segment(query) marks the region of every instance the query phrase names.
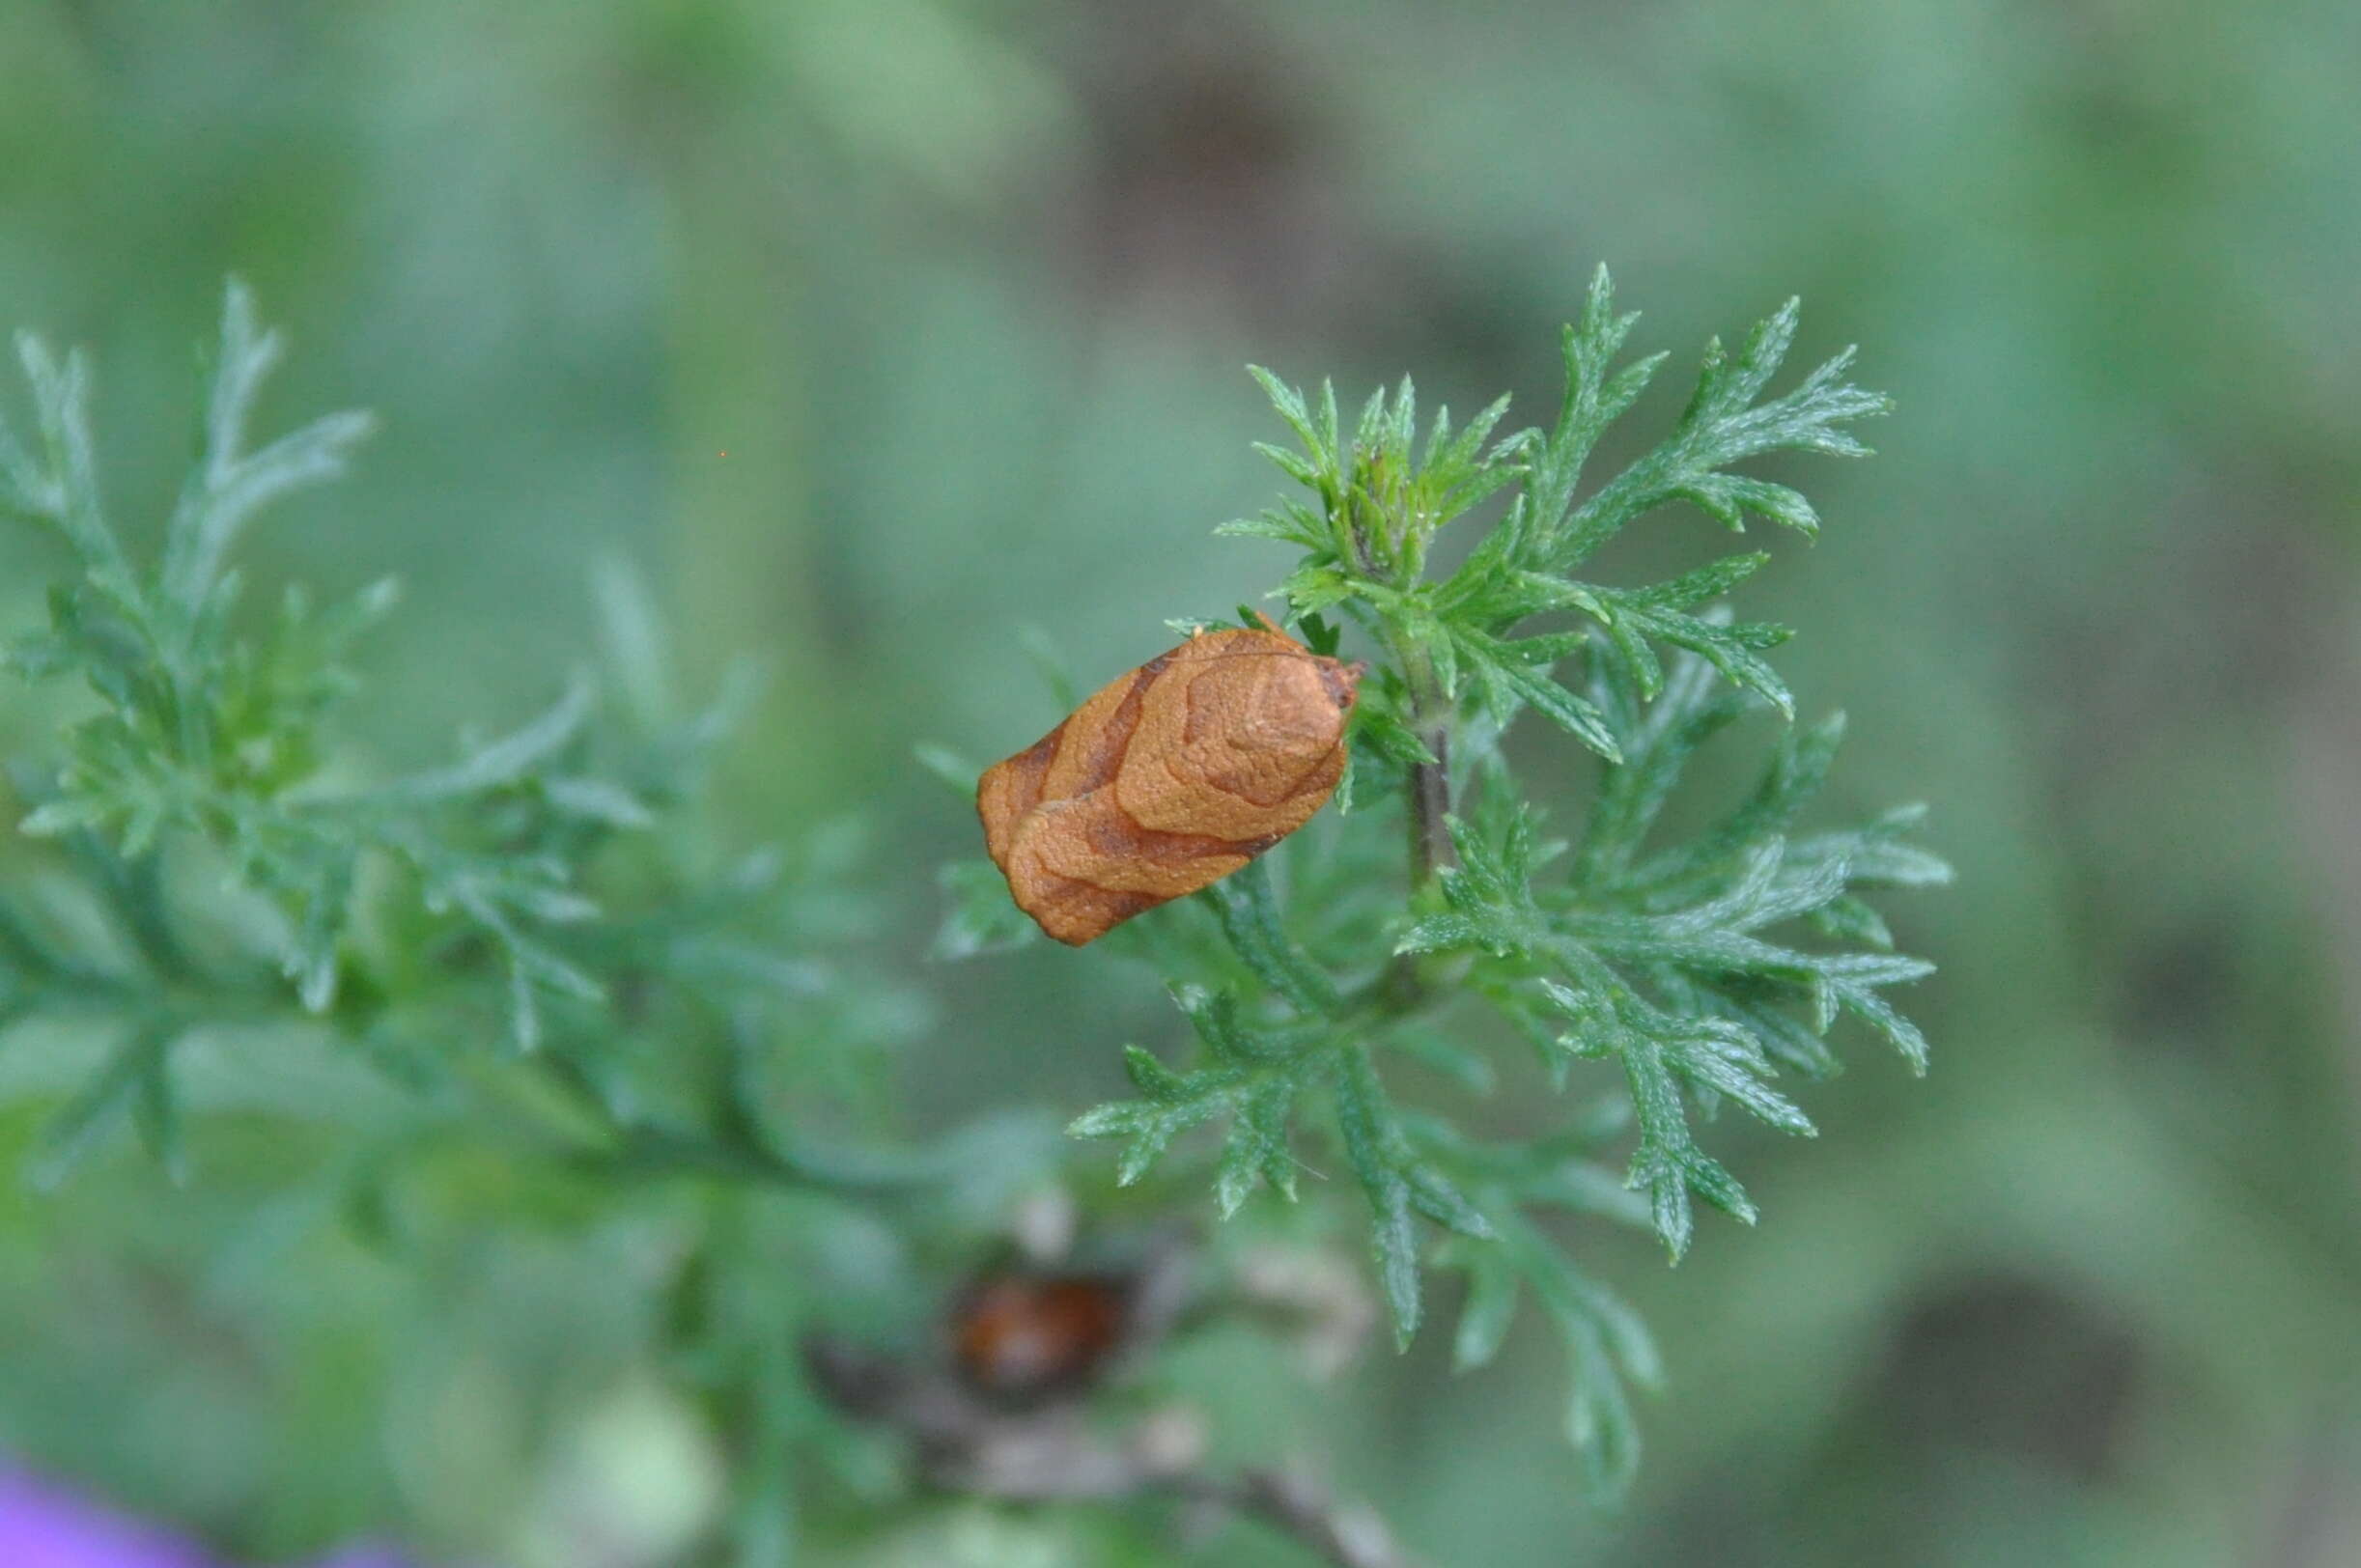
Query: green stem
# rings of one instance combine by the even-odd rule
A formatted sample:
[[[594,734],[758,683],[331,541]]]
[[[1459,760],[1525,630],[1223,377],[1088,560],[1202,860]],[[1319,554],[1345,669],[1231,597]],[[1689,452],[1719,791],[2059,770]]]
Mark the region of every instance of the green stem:
[[[1389,623],[1383,635],[1409,687],[1411,726],[1434,762],[1412,765],[1407,781],[1410,876],[1414,900],[1429,888],[1441,867],[1451,863],[1453,854],[1448,828],[1450,805],[1448,767],[1451,694],[1445,690],[1425,647],[1397,624]],[[1416,586],[1416,573],[1388,572],[1381,566],[1370,529],[1356,516],[1345,532],[1353,559],[1364,577],[1392,579],[1397,590],[1407,593]]]
[[[1432,760],[1409,766],[1406,780],[1407,855],[1412,907],[1426,903],[1442,869],[1453,863],[1456,854],[1448,829],[1452,807],[1448,770],[1451,705],[1425,648],[1411,636],[1397,632],[1389,638],[1409,690],[1409,722]],[[1428,997],[1424,962],[1417,955],[1397,955],[1372,987],[1386,1013],[1397,1017],[1419,1009]]]
[[[1448,830],[1451,801],[1448,772],[1450,730],[1450,696],[1444,690],[1426,649],[1411,637],[1396,638],[1396,655],[1409,688],[1411,727],[1433,760],[1410,766],[1407,782],[1410,875],[1414,898],[1432,886],[1440,870],[1453,863],[1454,852]]]

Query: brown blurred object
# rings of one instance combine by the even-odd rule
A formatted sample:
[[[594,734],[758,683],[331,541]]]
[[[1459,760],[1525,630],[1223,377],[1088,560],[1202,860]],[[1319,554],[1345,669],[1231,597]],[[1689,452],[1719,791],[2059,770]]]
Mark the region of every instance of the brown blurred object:
[[[949,1364],[895,1358],[825,1334],[806,1341],[804,1358],[825,1398],[848,1414],[897,1429],[915,1445],[925,1480],[942,1490],[1026,1502],[1161,1497],[1184,1503],[1191,1533],[1227,1515],[1251,1519],[1294,1540],[1335,1568],[1408,1568],[1411,1563],[1377,1512],[1336,1496],[1302,1466],[1255,1467],[1222,1475],[1205,1465],[1209,1437],[1203,1417],[1189,1407],[1166,1404],[1118,1425],[1091,1408],[1091,1397],[1116,1370],[1165,1341],[1190,1307],[1196,1246],[1179,1230],[1157,1232],[1138,1244],[1129,1266],[1087,1272],[1073,1268],[1065,1254],[1074,1238],[1040,1217],[1064,1208],[1062,1194],[1049,1194],[1019,1213],[1016,1256],[988,1268],[952,1301],[943,1316]],[[1236,1308],[1320,1317],[1297,1276],[1303,1263],[1272,1253],[1237,1284]],[[1060,1236],[1059,1246],[1047,1252],[1026,1245],[1032,1229]]]
[[[955,1307],[950,1320],[955,1366],[970,1388],[999,1402],[1030,1404],[1088,1386],[1120,1347],[1130,1314],[1133,1282],[1119,1276],[1006,1274],[981,1279]]]

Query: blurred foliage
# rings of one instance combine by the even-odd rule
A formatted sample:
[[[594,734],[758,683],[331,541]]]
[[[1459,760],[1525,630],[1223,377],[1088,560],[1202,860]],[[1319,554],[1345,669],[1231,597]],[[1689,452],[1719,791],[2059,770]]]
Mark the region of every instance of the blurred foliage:
[[[454,700],[486,735],[535,707],[600,636],[588,563],[617,552],[660,584],[692,691],[749,651],[768,676],[716,781],[717,838],[744,848],[860,807],[885,943],[942,1020],[888,1061],[914,1139],[988,1106],[1088,1104],[1119,1092],[1114,1042],[1177,1043],[1179,1021],[1124,967],[1040,951],[926,969],[939,860],[973,853],[972,821],[907,760],[913,736],[994,755],[1056,714],[1021,677],[1020,619],[1076,673],[1126,668],[1164,644],[1175,607],[1218,612],[1257,586],[1252,555],[1202,538],[1264,495],[1250,360],[1363,382],[1418,366],[1429,394],[1546,396],[1556,370],[1538,345],[1605,254],[1675,343],[1804,294],[1809,355],[1856,340],[1895,403],[1876,463],[1811,480],[1843,545],[1766,568],[1748,591],[1799,636],[1782,670],[1854,720],[1832,811],[1925,794],[1961,886],[1906,915],[1904,939],[1944,962],[1914,1012],[1945,1049],[1927,1093],[1870,1064],[1819,1090],[1813,1148],[1723,1128],[1774,1225],[1700,1250],[1669,1278],[1642,1238],[1591,1246],[1587,1265],[1648,1314],[1672,1368],[1639,1495],[1617,1515],[1585,1515],[1544,1466],[1563,1408],[1538,1324],[1509,1333],[1500,1373],[1452,1382],[1444,1345],[1279,1403],[1269,1347],[1245,1334],[1187,1346],[1172,1372],[1238,1454],[1311,1449],[1446,1561],[2333,1563],[2361,1553],[2354,1135],[2361,1030],[2361,586],[2354,518],[2361,169],[2350,154],[2352,7],[1908,0],[1886,6],[1257,7],[717,0],[300,8],[249,0],[21,0],[0,14],[0,319],[93,348],[116,516],[169,517],[222,275],[247,275],[300,347],[279,394],[292,409],[367,401],[384,425],[347,485],[290,502],[247,551],[254,583],[316,582],[327,601],[396,574],[410,608],[373,635],[367,745],[395,773],[448,756]],[[687,1187],[642,1215],[585,1227],[567,1182],[457,1158],[395,1205],[433,1267],[390,1267],[368,1227],[271,1200],[333,1151],[235,1108],[346,1092],[295,1039],[272,1057],[219,1064],[183,1190],[103,1150],[56,1192],[0,1194],[0,1445],[262,1557],[384,1526],[448,1550],[517,1542],[609,1486],[613,1453],[656,1454],[695,1503],[713,1427],[652,1374],[648,1282],[706,1225],[768,1265],[714,1298],[752,1326],[800,1278],[869,1278],[861,1301],[929,1304],[873,1231],[833,1226],[818,1272],[792,1199],[723,1215]],[[954,1504],[828,1554],[860,1562],[1158,1560],[1152,1531]],[[19,1169],[62,1085],[41,1065],[97,1046],[20,1029],[0,1042],[0,1162]],[[54,546],[0,542],[0,615],[37,626]],[[1660,580],[1700,547],[1680,526],[1613,546],[1615,581]],[[19,688],[0,710],[12,755],[82,710]],[[830,1489],[876,1497],[891,1467],[845,1440]],[[1205,1548],[1226,1561],[1290,1560],[1241,1526]],[[9,880],[49,877],[55,846],[10,838]],[[1520,765],[1573,768],[1576,743],[1534,740]],[[470,1231],[489,1205],[539,1228]]]

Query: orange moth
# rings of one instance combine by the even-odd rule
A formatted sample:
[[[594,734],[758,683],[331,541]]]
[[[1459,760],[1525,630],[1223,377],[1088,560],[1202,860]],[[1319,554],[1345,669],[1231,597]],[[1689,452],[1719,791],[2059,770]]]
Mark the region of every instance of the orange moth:
[[[988,847],[1017,904],[1052,937],[1074,946],[1088,942],[1126,919],[1236,871],[1309,820],[1334,793],[1346,762],[1345,728],[1363,668],[1313,654],[1265,620],[1264,628],[1203,632],[1104,686],[1038,742],[984,771],[977,799]]]

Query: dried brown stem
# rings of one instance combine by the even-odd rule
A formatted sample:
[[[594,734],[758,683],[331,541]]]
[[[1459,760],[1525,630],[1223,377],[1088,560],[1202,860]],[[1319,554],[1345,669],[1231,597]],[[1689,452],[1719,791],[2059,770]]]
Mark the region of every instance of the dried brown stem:
[[[927,1481],[947,1491],[1019,1501],[1112,1501],[1128,1498],[1169,1497],[1251,1519],[1295,1540],[1335,1568],[1414,1568],[1384,1521],[1367,1506],[1341,1500],[1303,1470],[1254,1468],[1224,1478],[1202,1466],[1203,1429],[1199,1419],[1178,1408],[1154,1412],[1121,1431],[1088,1419],[1080,1401],[1066,1400],[1030,1409],[1010,1409],[988,1400],[943,1369],[913,1365],[822,1336],[807,1345],[807,1362],[822,1392],[843,1412],[898,1428],[913,1441]]]
[[[1339,1499],[1303,1470],[1251,1468],[1225,1481],[1196,1472],[1179,1477],[1166,1488],[1199,1501],[1256,1521],[1297,1541],[1335,1568],[1412,1568],[1413,1560],[1400,1547],[1383,1520],[1368,1506]]]

